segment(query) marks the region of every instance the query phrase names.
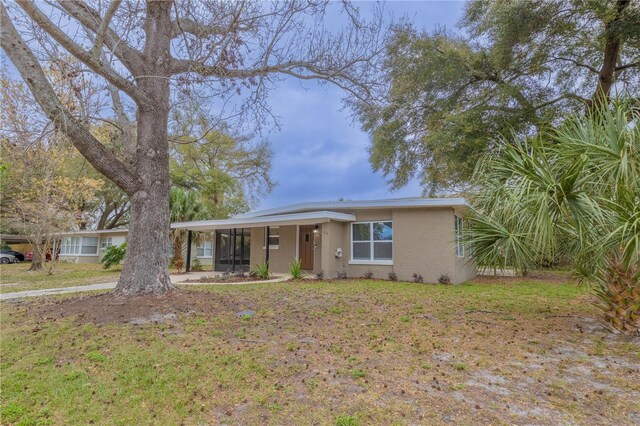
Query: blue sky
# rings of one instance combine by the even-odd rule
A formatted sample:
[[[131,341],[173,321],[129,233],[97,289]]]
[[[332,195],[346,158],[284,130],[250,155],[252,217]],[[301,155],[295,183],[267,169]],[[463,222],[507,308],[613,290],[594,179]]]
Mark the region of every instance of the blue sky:
[[[343,108],[341,90],[334,86],[292,79],[286,79],[270,94],[269,103],[281,129],[263,135],[271,144],[274,154],[272,165],[272,177],[277,183],[275,189],[260,201],[256,208],[269,208],[304,201],[351,199],[367,199],[418,196],[423,192],[416,180],[397,191],[391,191],[383,175],[372,171],[368,158],[369,136],[362,131],[348,109]],[[432,30],[443,27],[453,30],[462,15],[464,1],[398,1],[388,0],[384,6],[389,19],[408,18],[419,29]],[[11,74],[18,74],[2,52],[1,61]],[[374,4],[360,0],[358,4],[364,14]]]
[[[407,186],[397,191],[390,190],[383,175],[372,171],[368,158],[369,136],[360,130],[359,125],[350,115],[350,111],[342,108],[342,93],[339,88],[292,80],[286,80],[270,95],[270,104],[282,127],[280,131],[266,135],[274,150],[273,167],[273,178],[279,183],[273,192],[265,197],[258,207],[267,208],[303,201],[349,199],[368,199],[413,196],[422,195],[420,185],[415,181],[410,182]],[[386,12],[396,17],[406,16],[414,22],[417,28],[432,30],[440,27],[453,28],[461,17],[464,3],[453,1],[391,1],[385,5]],[[364,10],[369,6],[364,2],[359,5]]]

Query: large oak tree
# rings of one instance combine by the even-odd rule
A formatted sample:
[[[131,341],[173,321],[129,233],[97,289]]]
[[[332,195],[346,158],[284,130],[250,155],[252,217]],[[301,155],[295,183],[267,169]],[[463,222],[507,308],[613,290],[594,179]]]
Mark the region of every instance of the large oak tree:
[[[477,161],[488,148],[492,148],[500,135],[531,135],[558,124],[568,115],[581,114],[609,101],[611,96],[637,97],[640,90],[640,0],[470,0],[465,7],[465,13],[457,31],[440,30],[425,32],[408,25],[398,26],[388,41],[384,64],[385,84],[376,103],[361,103],[358,109],[364,128],[371,136],[370,160],[374,169],[384,172],[393,187],[401,187],[414,177],[420,178],[426,191],[437,192],[463,188],[468,183]]]
[[[109,2],[60,1],[37,4],[28,0],[19,0],[9,10],[0,2],[1,46],[49,118],[91,164],[126,193],[131,201],[130,221],[127,252],[124,267],[115,292],[121,295],[164,292],[173,289],[167,270],[167,255],[169,240],[169,160],[168,119],[172,103],[188,98],[221,110],[233,103],[231,115],[260,123],[270,117],[266,94],[282,76],[334,83],[359,98],[366,97],[371,77],[369,73],[380,39],[380,21],[378,16],[371,24],[360,21],[357,10],[346,2],[341,4],[347,21],[341,29],[330,33],[323,21],[331,4],[326,1],[255,2],[247,1],[154,1],[142,2],[114,0]],[[65,51],[84,64],[89,72],[98,75],[134,106],[136,113],[135,149],[130,158],[120,159],[92,135],[87,126],[66,108],[54,91],[41,66],[41,56],[52,52],[51,46]],[[239,102],[233,96],[247,93]]]

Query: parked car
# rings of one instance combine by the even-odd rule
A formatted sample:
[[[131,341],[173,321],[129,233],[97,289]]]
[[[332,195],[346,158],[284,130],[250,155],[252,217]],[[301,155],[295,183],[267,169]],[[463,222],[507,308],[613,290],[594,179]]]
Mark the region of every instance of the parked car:
[[[25,253],[25,261],[29,261],[29,262],[33,260],[33,252],[31,251]],[[51,261],[51,255],[50,253],[46,253],[46,262]],[[56,258],[55,256],[56,261],[59,260],[59,250],[56,254]]]
[[[18,262],[16,257],[10,254],[2,253],[0,253],[0,264],[18,263],[16,262]]]
[[[8,249],[0,249],[0,253],[5,254],[13,255],[19,262],[21,262],[25,261],[25,256],[23,253],[16,251]]]

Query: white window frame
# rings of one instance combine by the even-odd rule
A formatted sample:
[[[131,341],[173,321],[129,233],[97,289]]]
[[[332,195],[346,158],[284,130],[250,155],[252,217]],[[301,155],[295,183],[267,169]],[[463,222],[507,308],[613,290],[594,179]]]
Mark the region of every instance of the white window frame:
[[[100,244],[100,237],[94,237],[68,236],[70,237],[63,237],[61,242],[60,253],[61,256],[73,256],[84,257],[82,256],[91,257],[98,256],[99,252]],[[83,241],[84,238],[96,238],[97,240],[96,249],[95,253],[82,253]],[[66,240],[71,244],[65,244]]]
[[[455,247],[455,253],[457,257],[465,257],[465,248],[462,240],[463,238],[464,221],[462,217],[454,214],[454,225]]]
[[[349,264],[360,265],[393,265],[393,257],[395,251],[393,241],[393,220],[373,220],[369,221],[352,222],[350,227],[351,253]],[[388,260],[374,260],[374,244],[376,240],[374,240],[373,227],[374,223],[391,223],[392,231],[392,240],[382,240],[378,242],[384,242],[391,243],[392,249],[392,259]],[[370,245],[370,259],[354,259],[354,250],[353,229],[354,225],[358,225],[360,224],[368,224],[370,231],[370,237],[369,241]],[[358,241],[362,243],[367,241]]]
[[[276,237],[278,238],[278,244],[269,244],[269,250],[279,249],[280,233],[280,227],[278,226],[272,226],[270,227],[269,228],[269,237],[270,239]],[[265,228],[263,250],[266,249],[267,239],[267,233]],[[274,234],[274,229],[276,232],[276,234]]]
[[[104,252],[107,248],[113,245],[113,238],[111,237],[101,237],[100,240],[100,248],[99,250]]]
[[[196,250],[196,256],[197,258],[201,258],[208,259],[213,257],[213,242],[210,240],[203,240],[197,245]],[[207,253],[207,242],[209,245],[208,250],[210,254],[208,256]],[[199,250],[202,250],[203,254],[202,256],[198,254]]]

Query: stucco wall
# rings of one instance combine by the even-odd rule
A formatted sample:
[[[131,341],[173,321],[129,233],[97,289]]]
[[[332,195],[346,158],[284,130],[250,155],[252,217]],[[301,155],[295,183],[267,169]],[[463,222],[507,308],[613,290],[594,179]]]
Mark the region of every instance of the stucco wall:
[[[269,256],[269,262],[270,270],[275,273],[284,273],[288,272],[292,263],[297,255],[296,251],[297,227],[294,225],[290,226],[283,226],[279,227],[280,234],[279,249],[270,249]],[[265,252],[264,245],[266,228],[259,228],[251,228],[251,252],[250,257],[251,269],[255,269],[255,265],[265,262]]]
[[[99,261],[99,256],[91,256],[63,255],[65,256],[61,255],[59,257],[59,261],[62,261],[76,263],[98,263]]]
[[[350,223],[331,222],[322,224],[320,233],[321,241],[318,248],[321,261],[320,267],[326,278],[333,278],[340,272],[346,272],[348,277],[360,277],[371,271],[375,278],[387,279],[391,271],[395,272],[399,280],[412,281],[414,273],[422,275],[424,281],[435,283],[441,275],[447,274],[453,284],[463,282],[475,276],[475,264],[466,258],[456,258],[455,253],[454,222],[454,210],[450,208],[422,209],[341,210],[342,212],[354,214],[357,221],[393,221],[393,265],[367,264],[351,264],[351,227]],[[336,258],[334,254],[337,248],[342,248],[343,258]]]
[[[394,270],[400,280],[411,281],[414,273],[422,275],[424,282],[436,283],[442,274],[448,274],[453,281],[455,273],[454,218],[452,209],[399,209],[394,211],[393,217],[394,231]]]
[[[104,250],[101,249],[102,239],[105,238],[112,237],[112,246],[118,246],[123,244],[126,240],[126,233],[119,233],[117,234],[104,234],[100,236],[98,243],[98,247],[99,247],[98,251],[99,255],[96,261],[99,261],[104,255]]]

